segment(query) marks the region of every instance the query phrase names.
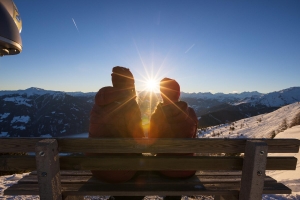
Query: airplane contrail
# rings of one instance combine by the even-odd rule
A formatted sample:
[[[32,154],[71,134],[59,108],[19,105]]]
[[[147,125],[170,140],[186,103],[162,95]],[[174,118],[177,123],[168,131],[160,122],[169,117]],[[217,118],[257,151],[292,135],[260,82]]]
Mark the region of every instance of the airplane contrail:
[[[194,44],[188,49],[187,49],[185,53],[186,53],[190,50],[196,45]]]
[[[78,32],[79,34],[79,32],[78,28],[74,19],[72,18],[74,24]]]

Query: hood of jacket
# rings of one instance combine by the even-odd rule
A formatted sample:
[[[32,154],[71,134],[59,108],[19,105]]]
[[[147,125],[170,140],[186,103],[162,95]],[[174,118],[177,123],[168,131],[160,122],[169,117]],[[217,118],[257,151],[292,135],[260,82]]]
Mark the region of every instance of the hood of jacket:
[[[95,97],[95,104],[99,106],[104,106],[110,104],[114,102],[118,103],[119,102],[125,102],[131,99],[135,99],[135,95],[132,90],[124,89],[119,89],[114,87],[108,86],[100,89],[97,93]]]
[[[187,103],[183,101],[179,101],[171,104],[165,105],[163,103],[159,103],[156,110],[155,110],[154,114],[161,116],[164,116],[168,122],[169,123],[171,124],[180,122],[186,120],[189,116],[189,108]]]

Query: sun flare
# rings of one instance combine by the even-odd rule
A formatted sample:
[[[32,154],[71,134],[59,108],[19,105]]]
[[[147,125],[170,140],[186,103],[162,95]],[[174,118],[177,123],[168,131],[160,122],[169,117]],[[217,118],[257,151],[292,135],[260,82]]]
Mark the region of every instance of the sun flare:
[[[154,79],[150,79],[146,81],[146,90],[153,92],[155,92],[159,91],[159,81],[158,81]]]

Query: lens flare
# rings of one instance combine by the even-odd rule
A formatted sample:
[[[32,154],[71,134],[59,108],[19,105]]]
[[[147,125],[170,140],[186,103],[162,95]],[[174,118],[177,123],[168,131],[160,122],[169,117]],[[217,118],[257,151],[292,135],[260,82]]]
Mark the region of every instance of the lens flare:
[[[159,81],[154,79],[150,79],[146,81],[146,90],[150,91],[151,92],[158,92],[159,90]]]

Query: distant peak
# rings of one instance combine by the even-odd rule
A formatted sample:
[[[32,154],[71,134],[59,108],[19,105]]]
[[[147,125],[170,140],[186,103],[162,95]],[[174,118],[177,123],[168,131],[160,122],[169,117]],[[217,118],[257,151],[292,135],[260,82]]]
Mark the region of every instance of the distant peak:
[[[44,91],[46,90],[36,87],[31,87],[24,90],[25,91]]]

